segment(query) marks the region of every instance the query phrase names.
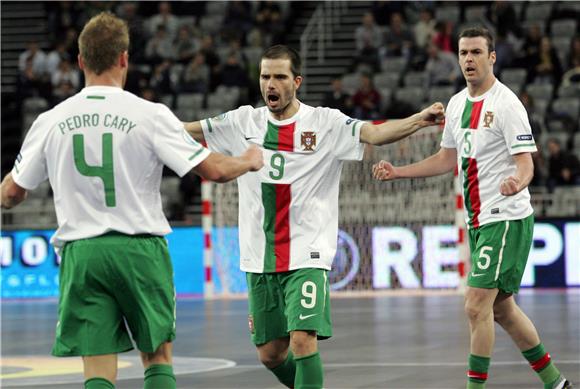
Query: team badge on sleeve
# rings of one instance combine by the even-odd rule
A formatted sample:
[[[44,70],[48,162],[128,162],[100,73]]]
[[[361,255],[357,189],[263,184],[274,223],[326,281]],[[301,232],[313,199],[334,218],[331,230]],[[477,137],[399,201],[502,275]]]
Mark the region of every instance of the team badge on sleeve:
[[[314,151],[314,150],[316,146],[316,133],[311,131],[306,131],[308,132],[301,132],[301,142],[302,150],[305,151]]]
[[[484,116],[484,127],[489,129],[494,119],[494,113],[490,111],[486,111],[486,112]]]

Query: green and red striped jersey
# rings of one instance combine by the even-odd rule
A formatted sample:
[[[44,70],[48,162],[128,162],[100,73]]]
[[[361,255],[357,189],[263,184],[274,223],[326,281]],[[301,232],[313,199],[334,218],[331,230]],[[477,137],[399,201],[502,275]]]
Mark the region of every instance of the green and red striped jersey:
[[[330,270],[336,250],[338,229],[338,204],[339,184],[343,161],[362,159],[364,148],[360,141],[361,122],[348,117],[337,110],[319,107],[315,108],[301,103],[298,111],[293,117],[283,121],[275,120],[266,107],[254,108],[250,106],[244,106],[216,117],[202,121],[202,126],[207,143],[211,150],[231,155],[240,155],[252,142],[262,147],[265,165],[260,171],[246,174],[238,178],[240,262],[241,270],[254,273],[281,272],[303,268],[320,268]]]
[[[467,88],[453,96],[447,107],[446,122],[441,147],[457,149],[458,165],[462,184],[467,224],[469,228],[475,228],[488,223],[497,221],[522,219],[533,213],[529,191],[525,189],[514,196],[502,196],[499,190],[502,180],[515,173],[516,167],[513,155],[525,152],[536,152],[536,148],[526,110],[515,94],[497,79],[491,89],[482,95],[474,98],[469,96]]]

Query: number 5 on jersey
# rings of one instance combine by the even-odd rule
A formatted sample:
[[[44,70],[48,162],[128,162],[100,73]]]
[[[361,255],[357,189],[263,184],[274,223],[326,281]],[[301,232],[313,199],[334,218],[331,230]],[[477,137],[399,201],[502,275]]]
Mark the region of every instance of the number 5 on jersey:
[[[81,175],[89,177],[97,177],[101,179],[103,183],[105,196],[105,203],[107,207],[115,207],[116,203],[114,174],[113,151],[113,135],[109,133],[102,134],[102,166],[91,166],[87,164],[85,157],[84,135],[80,134],[73,135],[73,151],[75,166]]]

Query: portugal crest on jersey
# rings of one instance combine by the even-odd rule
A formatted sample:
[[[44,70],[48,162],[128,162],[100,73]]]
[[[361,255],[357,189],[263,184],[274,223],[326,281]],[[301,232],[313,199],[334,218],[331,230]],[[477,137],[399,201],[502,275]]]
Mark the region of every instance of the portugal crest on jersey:
[[[494,113],[490,111],[486,111],[484,118],[484,127],[486,128],[490,128],[494,118]]]
[[[316,133],[311,131],[306,131],[308,132],[302,132],[301,135],[301,145],[303,149],[303,151],[313,151],[316,146]]]

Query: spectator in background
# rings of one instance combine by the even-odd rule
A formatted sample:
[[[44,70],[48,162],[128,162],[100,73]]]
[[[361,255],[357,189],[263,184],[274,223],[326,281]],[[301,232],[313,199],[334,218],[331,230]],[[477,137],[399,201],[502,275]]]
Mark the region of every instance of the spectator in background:
[[[57,42],[55,45],[53,50],[47,55],[46,60],[46,72],[50,75],[57,71],[58,67],[62,60],[69,60],[70,62],[70,57],[66,49],[64,42]]]
[[[535,106],[533,97],[526,91],[522,91],[519,96],[520,101],[526,110],[530,124],[533,136],[536,141],[537,142],[541,135],[542,131],[542,127],[535,114]]]
[[[131,38],[131,44],[129,48],[129,54],[132,61],[138,63],[144,60],[144,52],[147,42],[148,34],[145,27],[145,23],[142,17],[138,12],[138,3],[133,1],[126,1],[119,4],[117,8],[116,13],[119,17],[126,21],[128,25]]]
[[[530,68],[530,64],[537,56],[539,52],[540,43],[542,38],[542,33],[540,27],[537,23],[533,23],[535,24],[530,25],[526,33],[526,37],[521,51],[522,51],[521,55],[516,60],[514,64],[520,67],[524,67],[528,69],[528,82],[532,81],[531,80],[531,75],[532,69]]]
[[[35,41],[30,41],[27,46],[27,49],[19,55],[19,59],[18,63],[20,72],[24,72],[25,70],[29,70],[33,73],[36,78],[42,78],[46,73],[46,62],[47,58],[45,53],[40,49],[38,43]]]
[[[265,36],[265,40],[270,43],[279,40],[280,35],[284,32],[284,26],[280,6],[274,1],[259,1],[257,12],[255,19],[255,25],[260,32]]]
[[[413,33],[405,26],[403,18],[401,14],[397,12],[392,14],[388,32],[385,40],[386,56],[390,57],[397,56],[403,56],[408,62],[413,54],[415,43]]]
[[[433,18],[433,14],[431,10],[427,9],[421,9],[419,16],[419,20],[414,26],[413,31],[414,29],[415,41],[416,45],[419,50],[423,51],[427,50],[428,45],[431,41],[432,37],[435,33],[436,22]]]
[[[343,90],[342,79],[339,77],[334,77],[331,82],[331,86],[332,90],[325,93],[321,106],[337,109],[339,110],[348,116],[352,116],[353,106],[351,97],[348,93]]]
[[[67,52],[71,60],[77,58],[79,53],[78,50],[78,43],[77,45],[78,37],[78,32],[75,28],[71,27],[71,28],[67,29],[63,41]]]
[[[49,2],[45,3],[49,9],[48,10],[48,21],[50,34],[52,40],[60,40],[69,28],[77,29],[82,24],[81,17],[81,10],[84,5],[83,3],[71,1],[59,1],[57,2]]]
[[[65,59],[60,62],[58,70],[52,74],[51,80],[52,86],[52,91],[54,99],[54,103],[56,104],[63,101],[72,96],[78,91],[80,84],[80,75],[78,70],[72,66],[69,60]]]
[[[559,140],[555,138],[550,138],[547,143],[547,147],[549,155],[548,161],[549,167],[548,189],[552,191],[555,186],[559,186],[580,185],[580,163],[578,159],[575,155],[564,150],[562,150],[562,146]]]
[[[545,36],[541,40],[539,51],[536,56],[532,58],[532,75],[534,83],[546,83],[558,86],[560,83],[562,75],[562,67],[556,51],[552,45],[549,37]]]
[[[228,1],[225,16],[223,22],[223,28],[225,36],[229,39],[237,36],[244,40],[245,40],[246,36],[253,26],[254,20],[252,12],[252,5],[247,1],[242,1],[236,0],[234,1]]]
[[[249,83],[248,74],[246,70],[239,61],[239,56],[237,52],[231,51],[228,56],[226,62],[222,67],[221,84],[228,87],[234,87],[247,88]]]
[[[155,92],[159,96],[168,94],[172,94],[174,92],[172,86],[170,73],[171,63],[170,61],[166,60],[155,66],[153,72],[149,81],[149,85]]]
[[[542,147],[541,147],[540,143],[536,143],[537,151],[530,154],[533,160],[534,170],[534,175],[531,182],[530,181],[530,186],[542,187],[546,185],[548,172],[547,169],[547,164],[544,156]]]
[[[511,33],[518,38],[521,34],[518,17],[515,10],[510,2],[497,0],[493,2],[493,3],[489,10],[489,14],[488,18],[493,24],[496,29],[496,34],[499,36],[503,36],[507,38]]]
[[[184,69],[180,81],[180,92],[197,93],[207,93],[209,89],[210,77],[210,72],[209,68],[205,63],[205,58],[202,52],[198,52],[190,62]]]
[[[365,64],[374,72],[380,68],[378,50],[383,44],[383,30],[376,24],[372,13],[366,12],[363,16],[362,21],[362,25],[358,26],[355,31],[355,37],[357,53],[355,64]]]
[[[372,6],[372,13],[377,24],[381,26],[386,26],[390,23],[391,19],[393,13],[398,13],[402,15],[404,13],[405,7],[406,2],[398,1],[383,0],[381,1],[375,1]]]
[[[461,77],[461,71],[456,56],[449,52],[442,51],[436,44],[432,43],[429,46],[428,53],[429,57],[425,67],[425,74],[426,88],[433,86],[456,86]]]
[[[165,25],[158,25],[157,30],[155,34],[148,42],[145,51],[145,56],[148,62],[153,65],[161,63],[165,60],[171,60],[174,56],[174,51],[172,41],[167,33]]]
[[[152,88],[146,87],[141,91],[140,96],[142,98],[145,100],[152,102],[158,102],[158,100],[154,90]]]
[[[370,75],[366,74],[362,74],[361,77],[360,87],[354,95],[352,99],[354,110],[354,115],[357,119],[366,120],[370,120],[379,119],[380,115],[380,107],[381,97],[379,92],[375,88],[372,82]]]
[[[186,64],[193,58],[196,52],[200,48],[199,44],[196,40],[192,35],[190,27],[186,25],[183,25],[179,28],[177,36],[173,44],[175,52],[175,58],[178,63]]]
[[[220,59],[216,52],[214,48],[214,42],[212,36],[208,35],[204,35],[201,42],[201,48],[200,52],[204,55],[205,60],[205,64],[209,67],[210,71],[210,90],[213,91],[218,85],[221,71],[220,66]]]
[[[567,66],[567,70],[562,77],[562,85],[566,86],[573,85],[580,85],[580,35],[577,35],[571,39],[571,45],[568,57]]]
[[[453,34],[454,26],[451,21],[442,21],[436,23],[435,29],[435,33],[432,38],[432,42],[436,44],[443,51],[448,52],[455,53],[453,44],[454,40]]]
[[[170,41],[174,39],[177,33],[179,26],[179,21],[178,17],[172,14],[171,6],[170,2],[165,1],[159,3],[158,7],[159,13],[151,17],[147,22],[149,35],[151,36],[155,35],[158,30],[158,26],[164,26],[167,35]]]

